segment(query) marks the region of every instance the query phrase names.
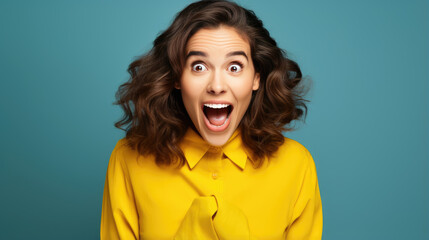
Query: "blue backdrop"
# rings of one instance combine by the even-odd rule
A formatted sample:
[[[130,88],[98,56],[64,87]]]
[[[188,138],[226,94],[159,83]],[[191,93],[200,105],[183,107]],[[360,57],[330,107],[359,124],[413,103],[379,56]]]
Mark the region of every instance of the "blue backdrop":
[[[311,101],[306,122],[297,124],[298,130],[285,135],[302,142],[311,152],[317,167],[324,212],[324,240],[401,239],[429,239],[429,84],[429,2],[424,0],[404,1],[247,1],[241,0],[241,4],[255,11],[282,48],[301,65],[304,74],[311,78],[313,87],[308,96]],[[0,170],[0,239],[98,239],[104,180],[109,156],[117,140],[123,137],[123,133],[112,126],[121,115],[120,109],[112,104],[117,87],[128,78],[126,67],[134,58],[150,49],[152,42],[160,31],[166,29],[175,14],[190,2],[157,0],[155,4],[137,1],[7,1],[0,2],[0,105],[1,109],[0,140],[1,155]]]

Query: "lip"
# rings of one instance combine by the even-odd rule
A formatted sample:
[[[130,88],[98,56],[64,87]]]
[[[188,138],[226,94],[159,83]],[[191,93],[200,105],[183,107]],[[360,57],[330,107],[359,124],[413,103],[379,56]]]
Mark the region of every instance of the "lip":
[[[221,132],[225,130],[229,127],[231,120],[231,116],[234,110],[234,105],[231,103],[227,101],[221,100],[212,100],[208,101],[204,101],[201,105],[201,113],[202,113],[205,125],[210,131],[217,132]],[[204,105],[206,104],[225,104],[230,105],[231,109],[231,111],[228,116],[226,122],[221,126],[216,126],[211,124],[204,113]]]

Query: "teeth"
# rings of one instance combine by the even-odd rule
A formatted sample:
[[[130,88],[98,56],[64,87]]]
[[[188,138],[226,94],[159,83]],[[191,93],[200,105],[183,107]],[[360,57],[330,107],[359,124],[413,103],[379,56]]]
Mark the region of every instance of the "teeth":
[[[229,104],[204,104],[205,107],[213,108],[216,109],[225,108],[229,106]]]

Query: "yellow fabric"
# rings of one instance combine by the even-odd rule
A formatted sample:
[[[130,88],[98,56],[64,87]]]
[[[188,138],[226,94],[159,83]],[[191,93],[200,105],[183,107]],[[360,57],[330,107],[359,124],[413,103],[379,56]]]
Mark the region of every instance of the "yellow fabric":
[[[108,167],[104,191],[100,231],[101,239],[147,239],[152,240],[175,239],[201,240],[210,239],[228,240],[253,239],[271,239],[304,240],[321,239],[323,222],[321,200],[314,161],[308,151],[300,143],[287,138],[274,156],[264,163],[262,167],[254,169],[242,144],[238,130],[223,147],[211,147],[195,132],[189,129],[181,145],[188,163],[180,169],[169,167],[158,167],[152,156],[142,156],[127,146],[124,139],[118,142],[111,156]]]

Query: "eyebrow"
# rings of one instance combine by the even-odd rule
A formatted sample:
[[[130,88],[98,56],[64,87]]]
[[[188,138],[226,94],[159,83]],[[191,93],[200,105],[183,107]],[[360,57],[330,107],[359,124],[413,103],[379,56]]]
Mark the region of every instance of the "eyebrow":
[[[185,59],[186,61],[189,57],[194,56],[198,56],[207,57],[207,54],[203,52],[199,51],[191,51],[186,55]],[[248,61],[248,57],[245,52],[241,51],[235,51],[227,54],[226,57],[236,56],[239,55],[244,56]]]
[[[248,59],[248,57],[245,52],[241,51],[233,51],[235,52],[231,52],[226,55],[226,57],[236,56],[237,55],[241,55],[245,57],[247,61]]]
[[[185,58],[186,61],[189,57],[194,56],[198,56],[207,57],[207,54],[203,52],[199,51],[190,51]]]

